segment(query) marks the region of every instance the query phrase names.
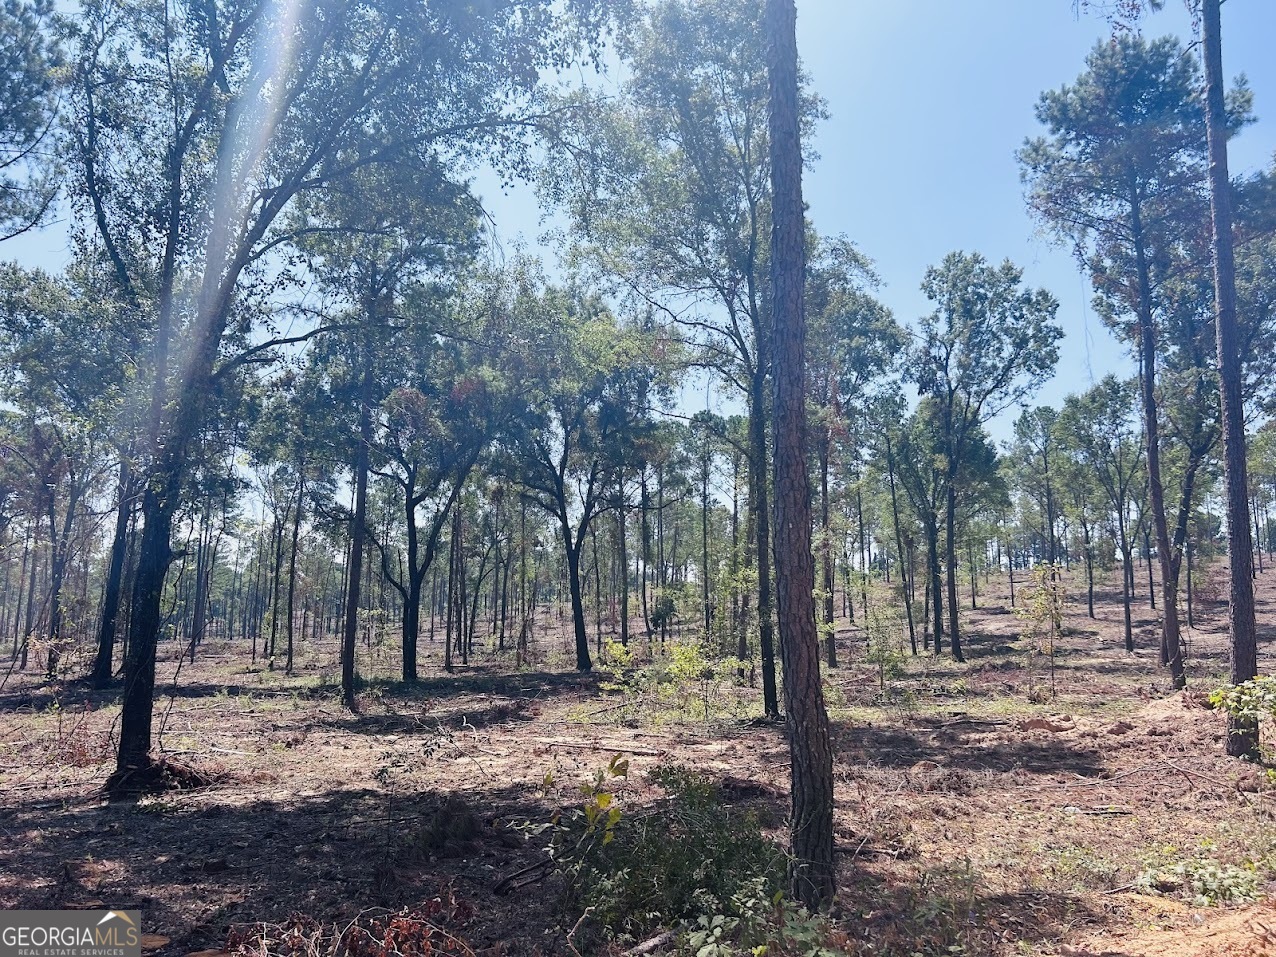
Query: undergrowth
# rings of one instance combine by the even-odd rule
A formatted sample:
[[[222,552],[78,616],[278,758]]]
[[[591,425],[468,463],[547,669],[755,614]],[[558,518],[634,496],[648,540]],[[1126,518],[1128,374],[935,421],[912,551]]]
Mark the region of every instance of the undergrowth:
[[[823,918],[815,917],[786,899],[784,892],[788,860],[783,850],[764,833],[755,813],[730,807],[711,778],[674,764],[651,770],[649,780],[665,791],[665,798],[645,807],[624,807],[617,795],[629,765],[618,756],[585,787],[583,804],[539,829],[550,834],[549,851],[559,874],[564,878],[563,915],[583,953],[587,945],[641,941],[664,929],[674,932],[678,952],[699,957],[727,957],[735,954],[829,956],[846,951],[834,948],[837,931]]]

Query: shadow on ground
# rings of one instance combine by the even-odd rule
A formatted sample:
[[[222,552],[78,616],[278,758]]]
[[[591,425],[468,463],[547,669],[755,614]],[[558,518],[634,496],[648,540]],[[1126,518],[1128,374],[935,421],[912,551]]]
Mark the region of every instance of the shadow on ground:
[[[43,909],[102,906],[142,909],[147,930],[172,938],[164,954],[224,947],[230,925],[253,921],[280,922],[299,912],[331,922],[348,921],[369,908],[395,909],[431,900],[444,886],[473,903],[477,917],[459,932],[476,944],[508,940],[515,944],[528,933],[527,951],[554,922],[553,897],[541,883],[519,890],[515,906],[489,906],[497,880],[543,857],[542,841],[525,840],[510,821],[546,821],[553,811],[523,786],[448,791],[344,789],[274,800],[244,798],[243,781],[201,792],[177,792],[136,803],[106,803],[92,798],[55,810],[44,805],[0,808],[0,828],[9,838],[0,849],[0,873],[24,875],[21,883],[0,882],[0,898],[8,908]],[[514,913],[518,926],[484,922],[486,916]]]
[[[1009,727],[990,722],[946,726],[942,724],[906,729],[834,721],[831,728],[839,761],[845,763],[874,765],[892,768],[909,768],[923,760],[953,770],[1006,773],[1018,770],[1042,774],[1070,774],[1098,778],[1103,771],[1102,753],[1096,748],[1055,734],[1013,731],[994,742],[987,741],[985,733]],[[979,740],[970,740],[975,735],[981,735]]]

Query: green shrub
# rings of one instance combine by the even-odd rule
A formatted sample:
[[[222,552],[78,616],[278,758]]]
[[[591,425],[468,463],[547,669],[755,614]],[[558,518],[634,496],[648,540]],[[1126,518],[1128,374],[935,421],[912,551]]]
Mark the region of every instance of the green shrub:
[[[665,798],[648,807],[626,810],[606,787],[607,777],[623,777],[628,766],[617,758],[586,790],[584,806],[557,821],[550,851],[566,883],[564,905],[567,918],[573,922],[588,913],[585,926],[601,937],[636,939],[660,926],[694,931],[701,917],[739,922],[744,900],[770,899],[781,892],[787,870],[784,852],[763,834],[756,816],[724,805],[717,787],[710,779],[679,766],[663,766],[652,771],[649,778],[666,792]]]
[[[1182,897],[1189,900],[1196,906],[1211,906],[1252,902],[1261,897],[1259,878],[1254,869],[1223,864],[1211,858],[1197,857],[1161,866],[1153,866],[1143,869],[1133,884],[1140,891]]]

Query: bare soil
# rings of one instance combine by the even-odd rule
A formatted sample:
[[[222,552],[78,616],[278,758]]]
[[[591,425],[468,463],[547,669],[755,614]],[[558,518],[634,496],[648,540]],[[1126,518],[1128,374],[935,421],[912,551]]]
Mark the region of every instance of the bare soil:
[[[683,712],[636,712],[596,677],[572,673],[555,622],[547,622],[542,660],[522,665],[491,652],[447,677],[428,643],[422,672],[435,675],[409,689],[384,679],[367,683],[356,715],[343,710],[331,681],[334,647],[305,645],[294,677],[248,661],[240,645],[208,643],[192,665],[166,657],[155,722],[175,789],[127,802],[106,801],[100,788],[111,769],[119,691],[101,694],[16,672],[0,689],[0,908],[111,907],[141,908],[157,957],[223,950],[255,925],[341,928],[404,908],[430,918],[481,954],[572,953],[554,879],[537,880],[544,842],[518,828],[580,801],[579,785],[620,752],[632,762],[622,801],[643,803],[659,793],[642,774],[661,762],[684,764],[721,780],[724,800],[750,805],[782,839],[789,773],[782,727],[755,720],[755,689],[712,700],[709,721],[693,700]],[[1224,721],[1203,699],[1226,675],[1226,620],[1216,572],[1205,580],[1190,639],[1189,691],[1174,694],[1158,658],[1157,622],[1144,592],[1136,608],[1136,653],[1124,652],[1115,578],[1100,590],[1096,619],[1087,618],[1083,594],[1074,595],[1053,663],[1043,654],[1029,656],[1003,582],[982,583],[978,610],[966,609],[968,664],[927,657],[902,660],[902,674],[867,659],[864,632],[850,625],[838,633],[843,666],[828,674],[835,743],[840,922],[861,954],[1060,954],[1114,957],[1276,955],[1276,904],[1270,896],[1239,906],[1201,906],[1186,894],[1135,887],[1145,868],[1201,857],[1257,875],[1262,897],[1276,889],[1276,796],[1265,770],[1223,756]],[[1276,645],[1276,573],[1259,576],[1260,671],[1271,672]],[[361,672],[389,675],[393,649],[365,647]]]

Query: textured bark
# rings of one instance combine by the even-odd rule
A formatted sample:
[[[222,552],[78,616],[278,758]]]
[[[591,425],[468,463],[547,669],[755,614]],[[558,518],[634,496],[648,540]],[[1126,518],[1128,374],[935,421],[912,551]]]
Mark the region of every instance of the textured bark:
[[[821,439],[819,451],[820,483],[820,523],[821,533],[820,544],[823,585],[823,625],[825,629],[826,658],[829,668],[838,667],[836,645],[836,632],[834,622],[834,592],[835,574],[831,543],[830,499],[829,490],[830,448],[831,443],[828,426],[821,425]]]
[[[355,473],[355,495],[341,651],[342,683],[342,702],[349,710],[355,710],[355,653],[362,582],[363,562],[367,532],[366,510],[369,463],[369,452],[372,436],[371,412],[373,381],[371,362],[371,345],[365,333],[363,375],[360,392],[359,419],[359,439],[356,452]]]
[[[286,674],[293,674],[294,654],[294,620],[299,538],[303,510],[305,486],[304,477],[299,479],[297,497],[293,520],[289,565],[289,581],[287,597],[286,623],[287,627]]]
[[[1139,292],[1138,321],[1141,355],[1141,393],[1143,406],[1149,491],[1162,585],[1162,661],[1170,666],[1174,687],[1181,690],[1186,684],[1182,655],[1182,645],[1178,618],[1176,587],[1177,577],[1166,515],[1164,493],[1160,462],[1159,428],[1155,390],[1156,374],[1156,330],[1152,311],[1149,266],[1146,256],[1139,203],[1137,195],[1132,198],[1132,227]]]
[[[759,340],[757,367],[752,376],[749,422],[749,443],[750,465],[749,499],[756,546],[758,598],[757,604],[764,710],[768,717],[778,717],[779,707],[776,679],[773,622],[772,618],[770,499],[765,465],[767,445],[765,423],[766,394],[765,369],[761,356],[764,351]]]
[[[161,621],[161,598],[164,581],[172,557],[170,538],[173,505],[169,505],[169,497],[176,498],[177,476],[170,474],[165,488],[149,485],[143,497],[143,524],[132,602],[128,646],[125,658],[125,678],[116,773],[120,782],[130,773],[149,765],[155,671],[155,655]]]
[[[572,612],[577,671],[590,672],[592,668],[586,625],[580,573],[580,554],[583,541],[583,529],[580,540],[575,541],[569,523],[565,519],[560,523],[566,552],[568,582]]]
[[[791,758],[792,815],[790,820],[793,895],[812,909],[827,907],[834,895],[832,760],[827,716],[822,693],[814,601],[814,562],[811,545],[811,495],[805,453],[805,403],[803,290],[805,269],[805,228],[801,186],[802,163],[798,117],[798,72],[794,0],[767,0],[767,11],[773,209],[772,256],[775,345],[775,453],[776,532],[775,546],[780,634],[784,659],[784,693]]]
[[[129,524],[133,506],[129,460],[125,456],[120,462],[116,523],[111,548],[95,662],[91,677],[93,688],[102,689],[110,682],[118,620]]]
[[[1252,545],[1249,532],[1248,487],[1239,347],[1237,335],[1231,201],[1226,139],[1226,123],[1221,52],[1220,0],[1203,0],[1201,8],[1206,88],[1206,116],[1208,140],[1216,319],[1216,341],[1222,412],[1222,430],[1227,500],[1228,547],[1231,573],[1229,619],[1232,663],[1231,680],[1234,685],[1256,677],[1256,628],[1252,578]],[[1232,718],[1225,748],[1230,756],[1255,756],[1258,752],[1258,725]]]
[[[906,554],[901,531],[900,515],[896,485],[894,458],[888,431],[885,436],[894,535],[900,564],[900,579],[902,600],[905,608],[912,655],[918,655],[918,649],[912,603],[912,593],[914,572]]]

